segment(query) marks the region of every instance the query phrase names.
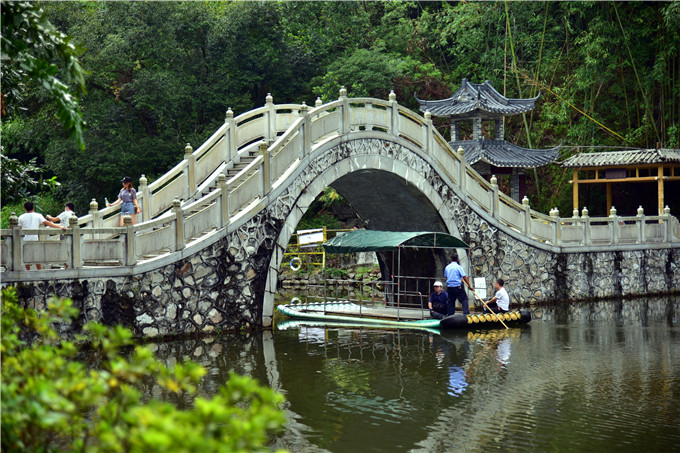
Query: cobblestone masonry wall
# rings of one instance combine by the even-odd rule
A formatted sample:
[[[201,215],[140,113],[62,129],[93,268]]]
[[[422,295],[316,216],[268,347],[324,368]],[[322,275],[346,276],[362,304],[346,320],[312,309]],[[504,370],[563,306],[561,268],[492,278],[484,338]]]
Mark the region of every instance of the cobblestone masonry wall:
[[[445,222],[455,222],[463,240],[470,245],[470,273],[474,276],[485,276],[488,288],[496,277],[504,277],[512,302],[529,303],[664,293],[680,290],[680,254],[674,249],[557,254],[542,250],[515,239],[492,225],[461,200],[426,161],[410,150],[396,143],[372,139],[359,139],[341,143],[316,158],[284,192],[260,214],[218,242],[189,258],[150,272],[132,277],[100,278],[67,281],[57,280],[24,283],[19,286],[20,298],[28,305],[38,309],[45,308],[48,297],[53,294],[71,297],[82,313],[74,328],[89,320],[98,320],[110,325],[118,323],[132,328],[137,335],[151,337],[214,331],[258,328],[262,321],[262,303],[269,262],[281,227],[300,195],[315,178],[342,160],[371,155],[377,155],[405,162],[418,178],[424,178],[444,201],[451,216]]]

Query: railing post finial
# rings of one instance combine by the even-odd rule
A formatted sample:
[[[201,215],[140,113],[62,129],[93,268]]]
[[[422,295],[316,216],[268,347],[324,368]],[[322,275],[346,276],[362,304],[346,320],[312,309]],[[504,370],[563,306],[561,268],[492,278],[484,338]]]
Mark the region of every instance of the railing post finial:
[[[95,198],[93,198],[89,206],[91,212],[94,211],[94,212],[98,211],[98,204]]]
[[[272,97],[271,93],[267,93],[266,99],[266,104],[273,104],[273,95]]]
[[[431,114],[429,110],[427,110],[424,114],[425,121],[431,121]]]
[[[231,107],[228,107],[228,108],[225,115],[225,122],[230,122],[233,120],[234,114]]]
[[[550,216],[553,217],[559,217],[560,215],[559,209],[556,207],[554,207],[554,208],[550,210]]]
[[[347,90],[345,86],[343,85],[339,91],[339,99],[342,99],[347,97]]]
[[[637,216],[640,217],[644,216],[644,208],[640,205],[638,209],[637,210]]]
[[[320,97],[317,97],[315,103],[315,107],[320,107],[323,103]]]
[[[579,213],[578,209],[574,209],[572,213],[572,218],[576,219],[579,218]]]
[[[666,216],[670,216],[670,209],[668,205],[667,204],[663,210],[663,215]]]
[[[181,204],[181,201],[176,195],[174,199],[172,202],[172,206],[175,210],[180,208]]]
[[[610,210],[610,215],[608,216],[615,218],[613,217],[617,217],[617,211],[615,207],[613,205]]]
[[[497,186],[498,184],[496,183],[498,183],[497,179],[495,175],[492,175],[491,179],[490,177],[490,184],[493,186]]]
[[[140,187],[143,187],[147,185],[148,183],[148,181],[144,174],[142,174],[139,180]]]
[[[582,209],[581,216],[581,217],[586,218],[589,216],[589,212],[586,206]]]
[[[390,102],[396,102],[396,95],[394,91],[395,90],[391,90],[389,95],[388,98]]]
[[[309,106],[307,105],[305,101],[303,101],[301,107],[300,106],[300,111],[301,113],[305,113],[309,110]]]
[[[529,208],[530,202],[527,196],[525,195],[522,200],[522,205]]]
[[[18,226],[18,217],[16,216],[16,212],[11,212],[11,216],[9,218],[9,224],[11,228],[14,227]]]
[[[124,226],[127,227],[131,226],[132,224],[132,217],[128,214],[126,214],[123,218]]]
[[[185,147],[185,154],[191,154],[193,153],[193,149],[190,144],[191,143],[187,143]]]

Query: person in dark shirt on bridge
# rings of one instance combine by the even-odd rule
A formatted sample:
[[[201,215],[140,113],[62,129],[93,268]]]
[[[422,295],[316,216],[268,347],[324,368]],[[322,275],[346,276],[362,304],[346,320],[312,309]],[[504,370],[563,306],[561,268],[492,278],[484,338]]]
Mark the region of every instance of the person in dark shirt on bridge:
[[[440,319],[444,318],[446,316],[448,295],[445,291],[442,290],[443,286],[441,281],[436,281],[434,284],[434,289],[435,291],[431,293],[430,298],[428,304],[430,310],[430,314],[433,318]]]

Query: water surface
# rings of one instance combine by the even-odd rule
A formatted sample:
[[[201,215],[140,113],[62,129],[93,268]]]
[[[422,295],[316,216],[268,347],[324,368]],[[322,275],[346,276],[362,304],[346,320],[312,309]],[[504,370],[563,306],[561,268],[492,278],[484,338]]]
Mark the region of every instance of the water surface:
[[[367,452],[424,451],[680,451],[680,332],[676,313],[680,314],[679,299],[657,300],[657,316],[639,316],[639,302],[623,303],[611,321],[598,320],[606,310],[582,305],[556,309],[544,306],[529,326],[504,330],[449,333],[308,326],[299,326],[245,337],[237,336],[156,344],[158,356],[169,363],[191,357],[210,370],[200,391],[210,396],[223,383],[229,370],[252,376],[285,394],[289,424],[285,432],[275,440],[274,446],[296,451]],[[626,310],[633,315],[621,317]]]

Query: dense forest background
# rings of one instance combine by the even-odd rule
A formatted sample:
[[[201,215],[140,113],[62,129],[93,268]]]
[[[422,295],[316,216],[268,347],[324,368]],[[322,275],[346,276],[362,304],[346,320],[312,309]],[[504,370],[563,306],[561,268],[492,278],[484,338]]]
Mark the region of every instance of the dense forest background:
[[[64,129],[61,106],[46,95],[43,84],[25,82],[3,91],[2,153],[21,162],[31,162],[61,184],[37,195],[39,208],[54,215],[63,201],[75,201],[79,215],[87,211],[90,199],[115,199],[123,174],[137,180],[143,172],[151,182],[181,160],[187,141],[197,147],[222,124],[228,106],[237,114],[262,106],[269,91],[278,103],[336,99],[341,85],[347,86],[349,96],[386,97],[393,88],[400,103],[417,111],[414,93],[425,100],[448,97],[465,77],[476,83],[488,80],[507,97],[530,97],[542,92],[534,112],[511,118],[506,125],[506,139],[536,149],[562,143],[561,160],[576,152],[641,147],[680,147],[680,2],[346,2],[36,2],[54,27],[69,37],[85,74],[84,85],[72,79],[69,86],[87,123],[82,132],[84,148]],[[557,205],[564,216],[571,212],[570,173],[555,164],[528,173],[531,205],[545,212]],[[3,213],[21,208],[5,199]],[[448,137],[448,124],[439,120],[438,129]],[[61,67],[65,80],[73,67]],[[7,68],[3,70],[3,86],[7,79]]]

